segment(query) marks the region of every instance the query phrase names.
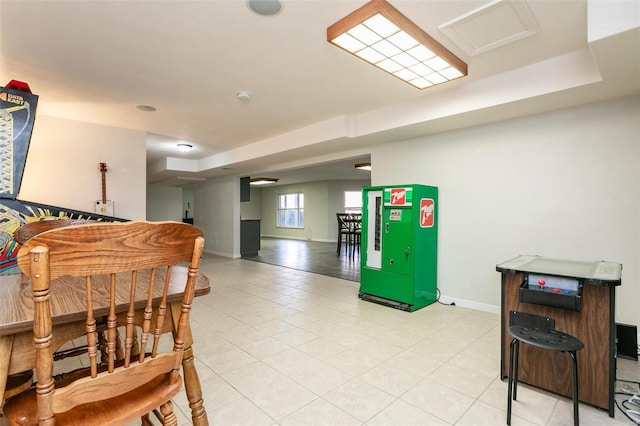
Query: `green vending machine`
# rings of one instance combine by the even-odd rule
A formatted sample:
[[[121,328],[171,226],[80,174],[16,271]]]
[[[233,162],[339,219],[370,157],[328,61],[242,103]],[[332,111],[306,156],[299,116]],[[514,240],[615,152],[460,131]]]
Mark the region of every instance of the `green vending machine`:
[[[359,297],[364,300],[375,302],[408,311],[414,311],[435,302],[437,298],[437,267],[438,187],[413,184],[409,185],[363,187],[363,209],[361,239],[361,280]]]

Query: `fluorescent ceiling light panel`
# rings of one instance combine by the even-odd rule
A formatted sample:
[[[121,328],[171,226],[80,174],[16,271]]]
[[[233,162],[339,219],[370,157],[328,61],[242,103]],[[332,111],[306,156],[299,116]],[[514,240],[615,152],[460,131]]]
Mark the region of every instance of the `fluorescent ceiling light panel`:
[[[392,6],[384,0],[373,0],[334,24],[327,29],[327,38],[329,42],[420,89],[462,77],[467,75],[467,64],[457,57]]]

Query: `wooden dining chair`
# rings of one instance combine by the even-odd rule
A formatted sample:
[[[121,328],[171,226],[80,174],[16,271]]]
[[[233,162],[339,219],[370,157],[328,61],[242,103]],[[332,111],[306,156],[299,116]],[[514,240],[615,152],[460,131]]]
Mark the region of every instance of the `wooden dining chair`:
[[[10,398],[23,392],[31,388],[33,381],[33,377],[34,375],[32,370],[22,372],[10,375],[7,378],[6,388],[3,397],[3,402]]]
[[[13,237],[15,241],[22,245],[27,241],[37,235],[46,231],[62,227],[74,226],[97,222],[96,220],[84,219],[68,219],[60,218],[56,219],[40,220],[26,223],[21,226],[14,232]],[[83,345],[79,346],[70,344],[69,347],[57,349],[53,356],[54,361],[68,360],[70,358],[76,357],[87,352],[87,346]],[[106,360],[106,346],[102,343],[106,343],[104,336],[105,324],[101,324],[99,320],[98,325],[98,334],[99,348],[102,358]],[[25,381],[21,386],[17,386],[6,392],[5,393],[5,399],[17,394],[23,390],[30,388],[31,382]],[[16,379],[20,379],[28,376],[28,371],[17,375]],[[122,357],[122,351],[119,344],[116,349],[116,354]],[[57,379],[60,376],[53,376]],[[118,344],[121,339],[117,339]],[[62,342],[55,342],[59,344]]]
[[[180,370],[195,284],[204,242],[201,231],[193,225],[174,222],[135,222],[99,223],[60,228],[44,232],[28,240],[19,251],[18,262],[24,274],[30,277],[34,307],[34,338],[37,384],[32,390],[22,393],[7,401],[3,411],[10,424],[118,425],[140,418],[143,424],[150,424],[149,413],[153,412],[165,425],[178,425],[171,400],[180,390],[182,385]],[[83,278],[86,312],[87,369],[68,376],[62,383],[53,379],[53,352],[50,344],[57,325],[52,323],[50,288],[56,285],[56,279],[67,276]],[[173,321],[167,302],[168,289],[175,286],[184,289],[179,319],[170,345],[160,344],[161,337],[171,339],[171,334],[161,334],[166,328],[164,323]],[[98,345],[96,318],[107,316],[107,363],[100,365],[97,360]],[[116,330],[119,324],[124,324],[124,358],[116,361]],[[172,266],[189,262],[188,274],[172,274]],[[108,291],[93,290],[94,282],[108,279]],[[136,314],[143,308],[134,304],[141,291],[144,296],[144,315]],[[108,299],[108,308],[94,309],[100,299]],[[148,271],[149,280],[138,280],[138,272]],[[139,348],[133,348],[134,336],[138,336]],[[119,312],[115,306],[126,306],[125,312]]]
[[[342,247],[343,242],[348,250],[349,239],[350,237],[350,229],[349,225],[347,221],[348,213],[336,213],[338,229],[337,254],[339,257]]]
[[[362,214],[356,214],[358,213],[349,215],[349,216],[347,221],[349,225],[351,241],[351,257],[353,260],[356,250],[359,255],[360,251],[361,236],[362,228]]]
[[[41,233],[55,228],[80,225],[90,223],[95,223],[95,220],[81,219],[54,219],[50,220],[43,220],[26,223],[17,228],[13,235],[14,240],[20,244],[23,244],[33,237]]]

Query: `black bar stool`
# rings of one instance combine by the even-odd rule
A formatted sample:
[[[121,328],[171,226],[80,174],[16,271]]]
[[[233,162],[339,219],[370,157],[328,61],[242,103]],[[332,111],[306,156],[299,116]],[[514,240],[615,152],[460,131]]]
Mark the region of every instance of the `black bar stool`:
[[[508,382],[508,394],[507,425],[511,425],[511,418],[512,400],[517,400],[518,362],[520,341],[540,348],[557,351],[567,352],[572,360],[573,398],[574,425],[579,425],[578,402],[578,369],[576,352],[584,347],[583,342],[571,335],[555,330],[555,321],[550,318],[522,312],[511,311],[508,332],[513,338],[510,347]]]

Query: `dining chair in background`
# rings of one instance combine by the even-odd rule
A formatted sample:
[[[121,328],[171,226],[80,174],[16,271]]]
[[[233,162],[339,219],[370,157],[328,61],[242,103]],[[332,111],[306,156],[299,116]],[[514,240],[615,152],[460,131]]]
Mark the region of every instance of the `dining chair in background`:
[[[121,223],[99,223],[59,228],[44,232],[25,242],[19,253],[18,262],[21,269],[31,280],[34,309],[34,337],[37,383],[35,387],[8,400],[3,409],[8,422],[53,423],[79,425],[125,424],[138,418],[148,425],[151,411],[166,425],[178,425],[171,400],[183,387],[180,372],[183,355],[185,336],[189,328],[189,315],[194,294],[194,287],[204,243],[201,231],[192,225],[174,222],[153,222],[134,221]],[[66,276],[84,277],[86,314],[86,368],[69,375],[63,380],[55,382],[53,375],[53,353],[51,342],[56,326],[52,321],[49,293],[56,279]],[[97,319],[106,318],[107,361],[98,363]],[[178,286],[184,289],[180,312],[172,312],[167,305],[168,288]],[[116,343],[118,327],[124,336],[124,358],[116,359]],[[91,291],[96,280],[108,280],[108,292]],[[172,267],[185,262],[189,263],[188,274],[172,274]],[[144,313],[139,315],[140,306],[135,306],[136,294],[145,293]],[[140,270],[149,271],[149,280],[137,280]],[[172,334],[163,334],[169,327],[165,323],[178,324]],[[116,305],[127,306],[126,312],[117,312]],[[168,345],[161,343],[161,338],[170,340]]]
[[[361,229],[361,221],[362,215],[355,213],[336,213],[338,225],[338,232],[337,255],[340,256],[344,242],[345,248],[345,253],[348,257],[353,258],[357,249],[359,253]]]
[[[362,214],[351,214],[346,218],[349,229],[350,241],[350,256],[352,260],[356,253],[360,253],[361,234],[362,228]]]
[[[337,254],[339,256],[341,252],[343,243],[344,243],[345,247],[348,247],[350,234],[349,224],[347,222],[347,218],[348,214],[344,213],[336,213],[338,229]]]

